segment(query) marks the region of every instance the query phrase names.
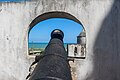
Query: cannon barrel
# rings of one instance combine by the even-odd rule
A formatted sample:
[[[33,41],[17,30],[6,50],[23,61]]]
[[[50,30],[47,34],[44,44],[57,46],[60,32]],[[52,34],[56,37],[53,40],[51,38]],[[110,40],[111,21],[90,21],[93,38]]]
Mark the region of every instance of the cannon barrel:
[[[64,35],[62,31],[58,29],[54,29],[56,30],[53,30],[51,34],[51,38],[46,48],[45,49],[43,57],[40,59],[34,70],[31,75],[29,80],[72,80],[71,75],[70,68],[69,64],[67,60],[67,55],[66,51],[64,47],[63,39]]]

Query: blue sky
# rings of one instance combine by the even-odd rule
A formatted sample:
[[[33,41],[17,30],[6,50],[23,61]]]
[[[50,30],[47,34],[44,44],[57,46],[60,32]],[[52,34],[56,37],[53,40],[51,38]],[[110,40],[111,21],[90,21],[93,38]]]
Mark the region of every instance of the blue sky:
[[[50,36],[51,32],[55,29],[59,29],[63,31],[64,33],[64,42],[67,43],[76,43],[77,41],[77,37],[83,29],[81,25],[71,20],[62,18],[51,18],[53,19],[48,19],[41,22],[40,22],[32,28],[29,34],[29,42],[34,42],[45,43],[49,42],[50,38]]]

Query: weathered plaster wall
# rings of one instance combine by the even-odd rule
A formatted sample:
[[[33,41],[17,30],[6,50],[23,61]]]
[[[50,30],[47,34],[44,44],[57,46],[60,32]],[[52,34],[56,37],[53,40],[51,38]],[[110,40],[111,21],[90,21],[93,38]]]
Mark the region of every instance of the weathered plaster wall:
[[[120,69],[119,71],[120,63],[120,41],[120,35],[119,37],[120,31],[119,33],[120,27],[119,28],[120,22],[120,1],[118,0],[38,0],[34,1],[25,2],[11,3],[0,3],[0,55],[0,80],[25,80],[25,78],[28,73],[28,69],[31,62],[31,58],[27,55],[28,41],[28,37],[29,25],[37,16],[47,12],[56,11],[63,11],[69,13],[74,16],[78,18],[84,26],[86,30],[87,42],[86,46],[87,50],[86,59],[82,60],[77,60],[75,61],[77,66],[77,80],[120,80]]]

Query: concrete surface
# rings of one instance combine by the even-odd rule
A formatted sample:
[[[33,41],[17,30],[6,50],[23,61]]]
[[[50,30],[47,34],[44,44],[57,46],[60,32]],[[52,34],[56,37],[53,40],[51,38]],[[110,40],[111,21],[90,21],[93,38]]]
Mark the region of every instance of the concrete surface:
[[[59,11],[66,12],[72,15],[78,19],[82,24],[84,27],[86,31],[86,59],[80,60],[76,60],[76,68],[77,80],[120,80],[120,69],[119,71],[120,65],[120,35],[119,37],[120,31],[120,26],[119,28],[120,22],[120,1],[118,0],[34,0],[30,1],[22,2],[11,2],[13,3],[8,2],[4,3],[0,3],[0,55],[0,80],[24,80],[28,73],[28,69],[30,64],[31,64],[32,58],[28,56],[28,34],[30,27],[31,22],[38,16],[44,13],[55,11]]]

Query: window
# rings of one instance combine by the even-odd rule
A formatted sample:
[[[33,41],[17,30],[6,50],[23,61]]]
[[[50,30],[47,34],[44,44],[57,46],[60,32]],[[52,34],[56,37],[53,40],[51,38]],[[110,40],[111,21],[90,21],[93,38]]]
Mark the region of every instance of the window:
[[[67,44],[70,44],[77,43],[77,37],[79,34],[79,33],[83,31],[83,29],[81,25],[71,20],[63,18],[51,18],[53,19],[48,19],[41,22],[40,22],[33,27],[30,31],[29,36],[29,55],[33,55],[42,54],[44,50],[44,49],[47,45],[50,39],[50,35],[53,30],[55,29],[59,29],[63,31],[64,33],[64,45],[67,50]]]

